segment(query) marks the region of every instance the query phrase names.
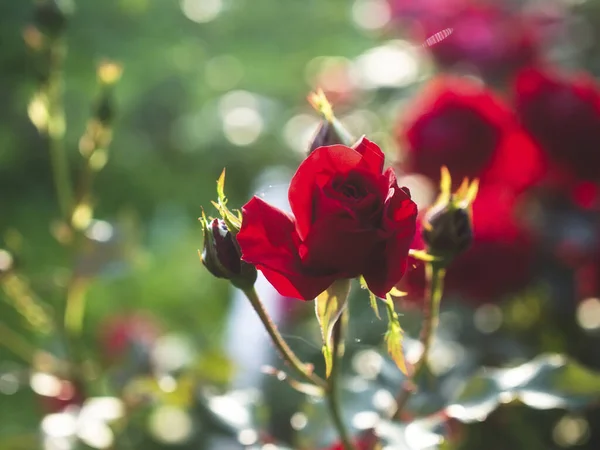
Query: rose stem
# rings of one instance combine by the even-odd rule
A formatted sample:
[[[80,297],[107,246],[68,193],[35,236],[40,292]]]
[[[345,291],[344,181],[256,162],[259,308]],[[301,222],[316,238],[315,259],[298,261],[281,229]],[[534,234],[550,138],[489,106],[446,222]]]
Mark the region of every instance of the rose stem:
[[[426,264],[426,275],[428,290],[428,301],[424,304],[423,319],[423,324],[420,335],[420,341],[423,347],[423,352],[415,364],[412,373],[413,380],[418,376],[426,363],[431,347],[433,339],[439,320],[441,298],[443,294],[443,282],[445,274],[445,268],[438,263],[430,262]],[[401,414],[407,403],[414,389],[412,383],[405,382],[396,398],[397,408],[393,416],[394,419],[399,419]]]
[[[348,306],[345,306],[341,316],[334,326],[333,331],[333,343],[334,343],[332,368],[328,381],[327,392],[327,401],[334,425],[338,432],[341,441],[345,450],[356,450],[344,423],[341,412],[341,407],[339,399],[339,389],[337,381],[340,367],[345,348],[344,343],[345,334],[348,322]]]
[[[273,343],[279,352],[281,357],[300,375],[308,381],[316,385],[324,390],[328,388],[326,382],[311,371],[294,353],[282,337],[264,307],[255,289],[251,288],[243,291],[261,320]]]
[[[64,83],[63,74],[63,64],[66,52],[66,48],[62,36],[53,39],[49,49],[50,55],[50,74],[46,85],[48,117],[47,129],[50,155],[57,199],[64,220],[69,224],[73,205],[73,190],[70,178],[69,165],[65,145],[65,116],[63,104]]]

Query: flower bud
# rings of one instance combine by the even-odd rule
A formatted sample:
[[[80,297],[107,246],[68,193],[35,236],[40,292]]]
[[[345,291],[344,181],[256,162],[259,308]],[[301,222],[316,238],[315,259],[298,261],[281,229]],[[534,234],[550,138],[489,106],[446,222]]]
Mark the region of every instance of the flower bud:
[[[337,119],[334,115],[332,107],[322,90],[318,91],[309,95],[308,99],[312,106],[316,110],[321,114],[323,118],[315,135],[309,147],[308,153],[309,155],[316,149],[322,146],[328,146],[338,144],[350,146],[355,142],[351,135]]]
[[[350,145],[352,144],[352,139],[350,135],[341,124],[339,121],[334,118],[331,120],[323,120],[320,124],[318,129],[309,147],[308,153],[309,155],[317,148],[323,146],[328,146],[337,144]]]
[[[203,226],[204,242],[204,246],[201,255],[202,262],[211,274],[218,278],[222,278],[230,280],[233,285],[241,289],[247,289],[253,286],[257,277],[257,272],[254,266],[241,260],[241,251],[235,238],[223,220],[219,219],[213,219],[208,221],[204,215],[200,220]]]
[[[424,220],[423,238],[428,247],[428,252],[432,255],[441,257],[444,259],[452,259],[467,250],[471,245],[473,238],[470,215],[465,209],[453,207],[450,203],[442,207],[433,209],[426,214]]]
[[[116,109],[113,90],[114,86],[121,77],[123,69],[120,64],[110,61],[104,61],[98,66],[97,73],[98,80],[101,87],[101,93],[93,108],[93,115],[103,126],[110,126],[114,118]]]
[[[72,14],[74,7],[72,0],[39,0],[35,8],[33,20],[35,24],[41,31],[49,36],[55,37],[61,35],[64,31],[67,25],[68,17]]]
[[[466,251],[470,246],[473,240],[473,236],[471,212],[471,205],[475,198],[478,187],[477,181],[470,183],[465,179],[460,188],[455,193],[451,193],[451,179],[447,168],[443,167],[441,175],[441,192],[435,204],[424,216],[422,237],[427,246],[427,252],[431,255],[440,259],[442,264],[448,264],[457,256]]]
[[[116,109],[114,99],[110,90],[104,90],[99,98],[94,105],[92,113],[95,118],[104,126],[110,126],[114,118]]]

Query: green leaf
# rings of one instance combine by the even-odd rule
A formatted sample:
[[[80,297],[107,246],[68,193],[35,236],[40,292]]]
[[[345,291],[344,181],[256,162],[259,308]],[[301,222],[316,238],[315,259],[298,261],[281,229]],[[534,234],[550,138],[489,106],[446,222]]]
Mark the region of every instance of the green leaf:
[[[237,214],[232,211],[226,206],[227,200],[224,190],[225,188],[225,179],[226,169],[223,170],[217,181],[217,195],[218,199],[217,202],[212,202],[213,206],[219,211],[219,213],[226,224],[230,232],[235,236],[240,229],[242,218],[241,213],[237,210]]]
[[[365,280],[361,275],[360,280],[361,288],[367,290],[369,294],[370,304],[370,305],[376,316],[381,321],[381,317],[379,311],[377,302],[378,298],[378,297],[369,290]]]
[[[329,377],[333,366],[333,354],[335,346],[335,342],[333,342],[333,332],[334,326],[339,319],[346,305],[350,287],[350,280],[346,279],[336,280],[327,290],[318,295],[315,301],[315,313],[320,326],[323,342],[323,347],[322,349],[326,365],[326,376]]]
[[[440,449],[444,439],[444,435],[448,432],[445,423],[445,418],[442,416],[433,416],[426,418],[418,419],[414,420],[409,423],[396,423],[385,420],[380,420],[375,426],[375,433],[379,439],[384,448],[397,449],[424,450],[435,450]]]
[[[399,318],[394,308],[394,301],[389,293],[384,300],[388,317],[388,329],[385,335],[385,339],[387,346],[387,351],[398,367],[404,374],[407,374],[407,370],[404,355],[402,342],[404,334],[399,322]]]
[[[535,409],[552,409],[556,408],[573,409],[580,409],[600,401],[600,372],[591,370],[561,355],[551,354],[544,354],[524,364],[508,369],[497,369],[483,368],[468,380],[459,396],[446,410],[448,415],[464,422],[482,421],[502,403],[517,400]]]
[[[217,192],[218,200],[219,204],[224,205],[222,206],[226,205],[227,201],[224,191],[226,169],[224,168],[222,172],[217,181]]]

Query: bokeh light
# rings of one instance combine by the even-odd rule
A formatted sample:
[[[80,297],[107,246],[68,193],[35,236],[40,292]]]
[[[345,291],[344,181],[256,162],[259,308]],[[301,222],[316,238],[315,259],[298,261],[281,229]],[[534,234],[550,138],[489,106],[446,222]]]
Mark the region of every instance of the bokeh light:
[[[156,408],[152,413],[149,418],[148,426],[151,433],[158,441],[173,445],[184,443],[190,439],[194,429],[194,425],[188,412],[180,408],[173,406],[164,405]]]
[[[215,19],[221,12],[223,8],[223,4],[222,0],[181,0],[181,8],[185,16],[194,22],[201,23],[209,22]]]

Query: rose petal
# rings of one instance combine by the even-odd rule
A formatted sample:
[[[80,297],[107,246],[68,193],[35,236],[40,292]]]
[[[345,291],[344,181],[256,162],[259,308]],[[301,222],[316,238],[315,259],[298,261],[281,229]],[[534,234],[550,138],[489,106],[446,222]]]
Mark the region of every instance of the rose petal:
[[[395,185],[390,188],[391,195],[386,202],[386,209],[384,213],[383,226],[385,231],[394,231],[392,235],[387,237],[383,246],[379,248],[379,254],[375,253],[370,259],[369,270],[362,274],[369,288],[374,294],[383,298],[391,288],[399,282],[406,270],[408,253],[415,234],[416,228],[417,207],[404,190]]]
[[[284,212],[274,207],[257,197],[253,197],[242,209],[243,216],[242,227],[237,235],[237,239],[242,251],[242,260],[255,265],[279,293],[284,296],[307,300],[313,299],[320,293],[330,286],[334,279],[331,275],[323,276],[306,275],[300,262],[299,251],[300,240],[296,232],[294,220]]]
[[[314,223],[301,251],[301,255],[304,265],[321,272],[337,274],[337,278],[350,278],[358,276],[370,262],[368,258],[371,253],[373,247],[381,241],[376,230],[370,227],[360,229],[361,225],[355,218],[343,213],[336,215],[325,216]]]
[[[496,183],[501,183],[514,193],[521,193],[538,183],[543,177],[547,169],[547,162],[541,150],[523,130],[518,129],[506,132],[500,145],[490,165],[481,176],[481,184]]]
[[[382,173],[385,157],[379,146],[369,140],[364,136],[352,147],[363,156],[362,165],[370,171],[378,175]]]
[[[412,201],[409,189],[405,187],[400,188],[397,183],[395,175],[390,167],[385,174],[389,181],[388,195],[385,201],[384,213],[382,220],[382,228],[385,230],[393,230],[399,227],[404,227],[406,220],[416,222],[417,208],[416,204]]]
[[[312,222],[314,209],[313,204],[315,189],[327,183],[334,174],[347,174],[349,171],[361,167],[362,155],[355,150],[342,145],[334,145],[325,147],[319,147],[301,163],[291,181],[288,194],[290,205],[296,220],[296,228],[301,239],[306,238]]]

